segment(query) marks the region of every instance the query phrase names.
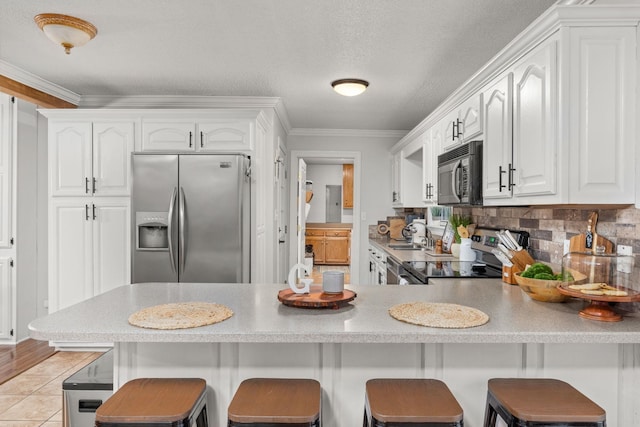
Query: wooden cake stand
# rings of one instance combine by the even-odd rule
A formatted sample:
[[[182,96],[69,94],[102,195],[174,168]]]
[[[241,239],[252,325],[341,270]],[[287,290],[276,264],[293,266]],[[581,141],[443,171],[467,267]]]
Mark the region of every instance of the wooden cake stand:
[[[324,308],[337,309],[355,299],[357,295],[355,292],[345,289],[343,292],[334,294],[324,293],[321,286],[311,286],[309,294],[296,294],[289,288],[280,290],[278,294],[278,300],[285,305],[300,308]]]
[[[622,316],[611,309],[610,303],[615,302],[633,302],[640,301],[640,293],[634,290],[622,287],[617,288],[620,290],[625,291],[629,294],[625,296],[591,295],[583,293],[581,291],[568,288],[561,284],[557,288],[560,293],[572,297],[588,300],[590,300],[590,304],[579,312],[579,316],[587,319],[608,322],[616,322],[622,320]]]

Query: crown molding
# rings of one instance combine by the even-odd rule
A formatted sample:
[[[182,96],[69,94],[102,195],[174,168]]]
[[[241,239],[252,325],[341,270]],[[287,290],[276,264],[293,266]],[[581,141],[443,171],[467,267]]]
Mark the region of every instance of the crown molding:
[[[177,96],[154,95],[122,96],[98,95],[86,95],[81,98],[78,108],[141,109],[151,109],[156,108],[169,109],[173,108],[180,109],[233,108],[273,108],[284,129],[288,132],[291,128],[287,112],[280,97],[225,96]]]
[[[325,137],[353,137],[376,138],[402,138],[409,132],[405,130],[376,130],[354,129],[330,129],[308,128],[294,128],[289,132],[289,136],[307,136],[312,137],[316,136]]]
[[[6,62],[7,61],[0,60],[0,74],[8,78],[24,85],[77,106],[80,101],[81,97],[80,95],[39,77],[27,71],[21,69]]]

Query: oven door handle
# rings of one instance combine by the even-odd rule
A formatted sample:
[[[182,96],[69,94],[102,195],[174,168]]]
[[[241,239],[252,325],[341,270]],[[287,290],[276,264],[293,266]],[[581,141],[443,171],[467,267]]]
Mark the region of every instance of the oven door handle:
[[[457,160],[452,169],[452,178],[451,182],[452,186],[452,193],[453,197],[457,200],[457,204],[461,202],[461,198],[460,183],[459,173],[461,170],[461,160]]]

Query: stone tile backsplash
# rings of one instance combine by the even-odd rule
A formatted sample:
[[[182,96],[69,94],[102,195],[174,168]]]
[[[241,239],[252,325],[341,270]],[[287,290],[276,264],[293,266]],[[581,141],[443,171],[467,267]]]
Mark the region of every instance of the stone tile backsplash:
[[[619,244],[631,246],[635,257],[635,264],[640,266],[640,210],[633,206],[618,208],[601,208],[590,206],[547,206],[543,207],[472,207],[454,208],[454,213],[471,216],[475,223],[482,226],[523,230],[530,233],[530,246],[529,251],[536,260],[557,264],[561,264],[565,239],[569,239],[573,236],[585,232],[589,215],[594,211],[598,213],[597,233],[612,242],[614,246]]]

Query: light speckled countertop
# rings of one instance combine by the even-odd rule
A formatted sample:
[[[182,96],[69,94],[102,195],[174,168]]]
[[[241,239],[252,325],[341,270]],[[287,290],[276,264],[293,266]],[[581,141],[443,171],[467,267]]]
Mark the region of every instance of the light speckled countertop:
[[[640,343],[640,317],[625,316],[623,322],[609,323],[584,320],[577,315],[583,301],[572,301],[568,303],[545,303],[533,301],[516,286],[507,285],[496,279],[462,280],[452,279],[435,279],[430,286],[348,286],[359,295],[351,304],[338,310],[293,308],[282,305],[277,299],[277,293],[284,285],[270,284],[222,284],[154,283],[123,286],[32,322],[29,327],[31,338],[46,340],[100,342],[195,342],[352,343]],[[127,319],[130,314],[144,307],[179,301],[204,301],[225,304],[234,311],[234,316],[221,323],[197,328],[167,331],[144,329],[129,325]],[[491,320],[483,326],[465,329],[441,329],[417,326],[400,322],[390,317],[386,311],[393,305],[413,301],[448,302],[474,307],[488,314]]]
[[[394,241],[386,239],[369,239],[369,243],[383,250],[388,254],[400,262],[409,261],[427,261],[450,260],[456,259],[449,254],[435,256],[434,252],[423,250],[398,250],[390,248],[389,245],[398,244],[405,244],[408,242],[402,241]]]

